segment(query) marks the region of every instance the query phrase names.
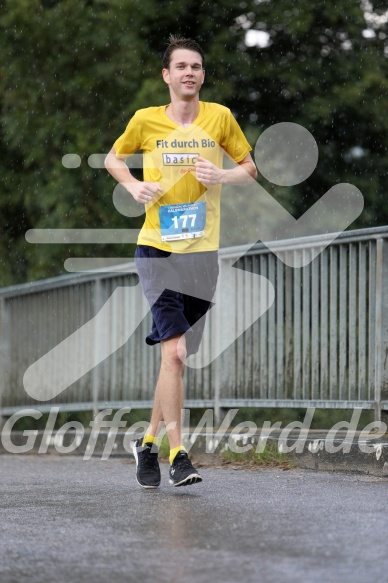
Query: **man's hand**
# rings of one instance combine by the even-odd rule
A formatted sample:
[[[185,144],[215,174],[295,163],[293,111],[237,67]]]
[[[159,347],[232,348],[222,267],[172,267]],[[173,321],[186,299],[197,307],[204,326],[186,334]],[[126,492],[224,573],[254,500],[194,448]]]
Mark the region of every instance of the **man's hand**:
[[[162,188],[159,183],[154,182],[132,181],[124,184],[125,187],[133,197],[135,201],[142,204],[146,204],[151,202],[154,197],[158,192],[162,192]]]
[[[217,167],[209,161],[204,158],[200,156],[196,156],[195,161],[196,177],[198,181],[205,185],[214,185],[221,184],[224,172],[223,170]]]
[[[257,170],[249,153],[246,157],[233,168],[229,169],[221,169],[217,167],[209,161],[199,155],[195,159],[196,179],[204,185],[231,184],[240,184],[249,183],[255,181],[257,177]]]
[[[145,182],[135,179],[130,172],[124,160],[117,157],[114,147],[112,147],[105,160],[105,166],[109,173],[132,195],[136,202],[143,204],[150,203],[154,197],[158,192],[162,192],[162,188],[159,183],[153,182]]]

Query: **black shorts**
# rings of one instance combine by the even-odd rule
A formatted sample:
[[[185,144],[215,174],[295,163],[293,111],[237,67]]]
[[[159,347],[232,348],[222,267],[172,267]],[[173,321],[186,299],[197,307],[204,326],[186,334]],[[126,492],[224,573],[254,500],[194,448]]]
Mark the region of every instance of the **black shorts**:
[[[186,341],[187,355],[193,354],[198,351],[202,336],[205,321],[203,317],[211,306],[211,300],[215,293],[219,269],[217,251],[178,254],[166,252],[150,246],[137,245],[135,259],[142,288],[151,308],[153,320],[151,333],[146,337],[146,344],[153,345],[176,335],[186,334]],[[192,329],[193,325],[202,318],[201,324]]]

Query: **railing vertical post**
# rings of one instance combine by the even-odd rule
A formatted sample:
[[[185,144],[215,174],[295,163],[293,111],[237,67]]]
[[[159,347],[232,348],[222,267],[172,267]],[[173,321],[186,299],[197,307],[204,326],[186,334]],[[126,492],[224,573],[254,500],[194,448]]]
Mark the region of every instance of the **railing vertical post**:
[[[212,364],[214,372],[214,422],[215,426],[219,426],[221,422],[221,418],[222,410],[220,405],[221,391],[221,363],[223,356],[219,355]],[[224,312],[222,310],[224,306],[224,292],[222,286],[223,274],[225,259],[224,261],[220,255],[219,257],[219,271],[218,286],[221,291],[220,296],[220,300],[223,305],[222,308],[218,306],[215,317],[215,323],[214,340],[217,344],[216,349],[216,354],[218,354],[218,350],[217,350],[222,332],[223,319],[219,316]]]
[[[100,390],[100,378],[101,372],[99,369],[98,364],[100,360],[99,356],[101,352],[101,344],[104,340],[106,331],[101,329],[100,319],[96,319],[96,316],[103,304],[103,295],[102,282],[100,278],[95,278],[92,294],[93,294],[92,300],[93,306],[93,317],[95,321],[94,336],[93,343],[94,365],[92,376],[92,397],[93,415],[96,416],[98,412],[98,402]]]
[[[375,420],[383,422],[388,425],[388,412],[382,408],[382,402],[388,400],[388,365],[387,361],[388,347],[388,251],[386,239],[378,238],[376,246],[376,333],[375,356],[376,361],[375,374]]]
[[[10,361],[9,346],[10,339],[9,332],[9,321],[8,323],[9,316],[7,303],[4,298],[0,298],[0,431],[4,423],[2,412],[3,406],[3,400],[7,385],[10,379],[9,368]]]

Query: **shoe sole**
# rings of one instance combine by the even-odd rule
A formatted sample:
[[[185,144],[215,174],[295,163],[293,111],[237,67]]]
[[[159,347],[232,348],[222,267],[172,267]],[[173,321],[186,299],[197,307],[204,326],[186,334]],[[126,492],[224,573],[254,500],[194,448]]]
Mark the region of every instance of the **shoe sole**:
[[[160,483],[159,481],[158,485],[152,486],[154,485],[145,485],[140,483],[136,474],[136,480],[137,482],[142,488],[147,489],[155,489],[159,487]],[[132,448],[133,453],[135,458],[136,466],[136,470],[138,467],[138,456],[136,446],[136,442],[135,442]]]
[[[188,476],[183,480],[177,483],[170,479],[169,483],[175,487],[185,486],[190,485],[201,482],[202,478],[199,474],[195,473]]]

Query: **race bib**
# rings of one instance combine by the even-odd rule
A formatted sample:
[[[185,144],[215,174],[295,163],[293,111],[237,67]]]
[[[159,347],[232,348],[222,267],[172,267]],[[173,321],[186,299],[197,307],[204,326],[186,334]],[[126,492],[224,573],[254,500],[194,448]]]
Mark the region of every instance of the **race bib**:
[[[161,237],[162,241],[171,241],[192,238],[197,238],[203,236],[206,222],[206,201],[178,204],[161,206],[159,210]]]

